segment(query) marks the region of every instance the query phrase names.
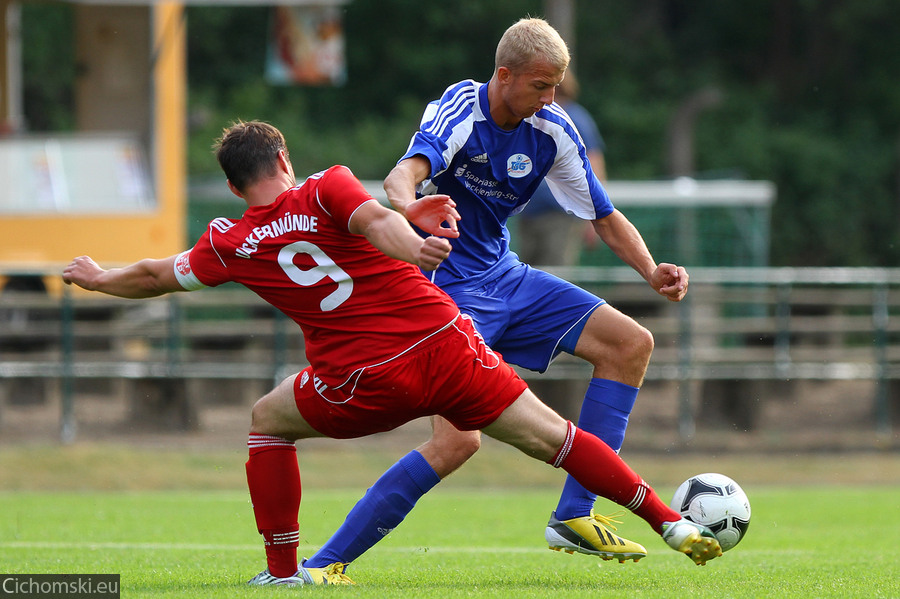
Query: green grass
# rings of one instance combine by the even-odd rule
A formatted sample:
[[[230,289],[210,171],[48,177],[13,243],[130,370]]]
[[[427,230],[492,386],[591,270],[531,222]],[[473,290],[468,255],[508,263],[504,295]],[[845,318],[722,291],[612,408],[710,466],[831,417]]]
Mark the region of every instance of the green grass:
[[[304,593],[333,593],[356,598],[541,597],[589,598],[616,597],[899,597],[900,589],[900,485],[761,485],[746,486],[754,510],[750,532],[738,547],[702,568],[668,548],[638,517],[626,516],[618,532],[646,546],[651,554],[642,562],[621,564],[548,551],[542,540],[543,525],[558,494],[555,486],[542,483],[535,488],[467,488],[462,482],[439,487],[423,499],[405,523],[350,568],[357,587],[300,589]],[[242,584],[263,568],[263,553],[246,492],[238,489],[91,491],[18,490],[0,492],[0,573],[121,573],[122,597],[282,597],[299,589],[247,588]],[[301,555],[309,555],[333,531],[363,489],[325,489],[307,483],[301,510]],[[659,487],[662,496],[669,497],[675,486]],[[203,467],[216,468],[214,459]]]

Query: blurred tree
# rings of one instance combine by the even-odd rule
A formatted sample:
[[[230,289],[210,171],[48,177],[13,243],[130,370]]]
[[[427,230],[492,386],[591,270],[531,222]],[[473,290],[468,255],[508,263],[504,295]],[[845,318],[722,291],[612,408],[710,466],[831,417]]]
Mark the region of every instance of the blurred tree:
[[[900,4],[895,0],[757,0],[647,0],[620,2],[583,0],[576,3],[574,55],[578,62],[582,103],[595,115],[608,145],[606,159],[615,178],[658,178],[667,175],[666,125],[679,106],[700,89],[716,88],[722,100],[696,120],[694,161],[697,176],[726,172],[776,182],[779,194],[773,217],[773,263],[799,265],[900,265],[900,58],[893,35],[900,29]],[[464,78],[486,81],[491,75],[496,41],[507,26],[522,16],[542,14],[544,0],[460,0],[451,3],[432,0],[353,0],[344,7],[348,78],[344,87],[276,87],[262,78],[270,9],[256,6],[191,5],[187,10],[189,31],[190,172],[197,174],[218,172],[209,149],[211,141],[230,120],[257,118],[272,121],[286,132],[298,173],[312,172],[340,161],[364,178],[382,178],[403,151],[427,101],[438,96],[448,84]],[[54,130],[71,128],[71,87],[76,67],[70,62],[72,38],[69,5],[49,2],[24,3],[25,115],[33,130]]]
[[[74,56],[74,21],[71,6],[46,3],[29,2],[22,5],[21,27],[23,74],[23,107],[26,129],[30,131],[66,131],[74,128],[74,86],[76,71]]]
[[[408,143],[427,100],[436,97],[451,83],[464,78],[488,79],[492,73],[495,42],[510,23],[527,13],[538,14],[542,1],[498,0],[486,3],[479,0],[460,0],[450,5],[409,0],[355,0],[346,6],[344,18],[348,79],[341,87],[280,87],[268,85],[262,77],[270,9],[189,6],[189,72],[192,112],[203,116],[192,123],[215,121],[214,130],[221,129],[222,121],[235,118],[263,118],[275,121],[288,136],[295,132],[298,138],[292,142],[292,156],[300,173],[322,168],[339,161],[349,165],[359,177],[382,178]],[[207,155],[209,143],[201,139],[192,144],[192,170],[215,171],[215,165]],[[195,131],[198,137],[211,133],[204,126]],[[316,144],[303,143],[313,137]]]
[[[898,150],[900,123],[900,53],[890,49],[893,31],[900,27],[900,4],[890,0],[867,0],[858,2],[786,0],[763,0],[750,6],[739,0],[651,0],[635,3],[579,4],[577,46],[582,84],[582,102],[596,114],[608,144],[607,161],[618,178],[658,177],[666,173],[664,136],[666,122],[684,99],[709,86],[721,90],[723,100],[697,120],[696,174],[736,172],[750,178],[773,179],[779,188],[773,214],[772,259],[775,265],[897,265],[900,261],[900,172]]]

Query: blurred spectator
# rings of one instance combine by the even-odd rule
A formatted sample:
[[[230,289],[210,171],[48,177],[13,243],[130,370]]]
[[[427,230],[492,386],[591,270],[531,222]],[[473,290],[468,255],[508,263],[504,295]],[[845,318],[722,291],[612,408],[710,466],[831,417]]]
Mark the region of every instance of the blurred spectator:
[[[517,220],[517,254],[524,263],[548,266],[565,266],[577,264],[580,250],[584,243],[595,243],[596,237],[590,223],[567,214],[556,201],[544,179]],[[606,183],[605,144],[594,120],[586,109],[576,102],[580,86],[573,72],[570,68],[556,92],[556,101],[569,115],[582,137],[592,169],[602,183]]]

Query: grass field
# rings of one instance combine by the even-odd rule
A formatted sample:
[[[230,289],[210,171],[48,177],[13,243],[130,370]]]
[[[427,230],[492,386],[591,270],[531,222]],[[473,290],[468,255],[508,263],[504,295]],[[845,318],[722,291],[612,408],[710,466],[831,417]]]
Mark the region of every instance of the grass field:
[[[406,522],[350,568],[357,587],[284,589],[244,587],[243,583],[264,567],[263,553],[242,479],[242,452],[189,454],[103,447],[0,449],[0,573],[119,573],[124,597],[279,597],[298,592],[340,594],[356,598],[543,597],[900,597],[900,482],[896,477],[897,456],[856,457],[854,462],[878,469],[882,459],[891,465],[883,485],[849,480],[803,479],[801,471],[843,472],[844,456],[791,466],[779,459],[747,461],[730,458],[636,459],[638,471],[653,471],[660,494],[669,498],[678,480],[698,471],[704,463],[731,474],[743,484],[752,502],[753,520],[747,538],[736,548],[701,569],[668,548],[637,516],[625,515],[618,532],[645,545],[651,554],[639,563],[621,564],[548,551],[542,540],[543,526],[556,499],[559,473],[488,444],[471,464],[423,498]],[[300,554],[309,555],[332,532],[362,491],[396,456],[369,452],[365,456],[323,450],[300,454],[304,477]]]

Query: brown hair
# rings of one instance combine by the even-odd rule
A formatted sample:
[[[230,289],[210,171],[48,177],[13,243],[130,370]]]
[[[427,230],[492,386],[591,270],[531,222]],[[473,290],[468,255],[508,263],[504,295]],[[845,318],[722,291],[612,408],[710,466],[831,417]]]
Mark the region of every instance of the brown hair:
[[[248,122],[237,121],[223,131],[222,137],[217,140],[213,147],[218,162],[229,181],[240,191],[245,191],[247,187],[261,179],[276,174],[278,154],[282,151],[289,157],[284,137],[278,129],[267,123],[253,120]]]

